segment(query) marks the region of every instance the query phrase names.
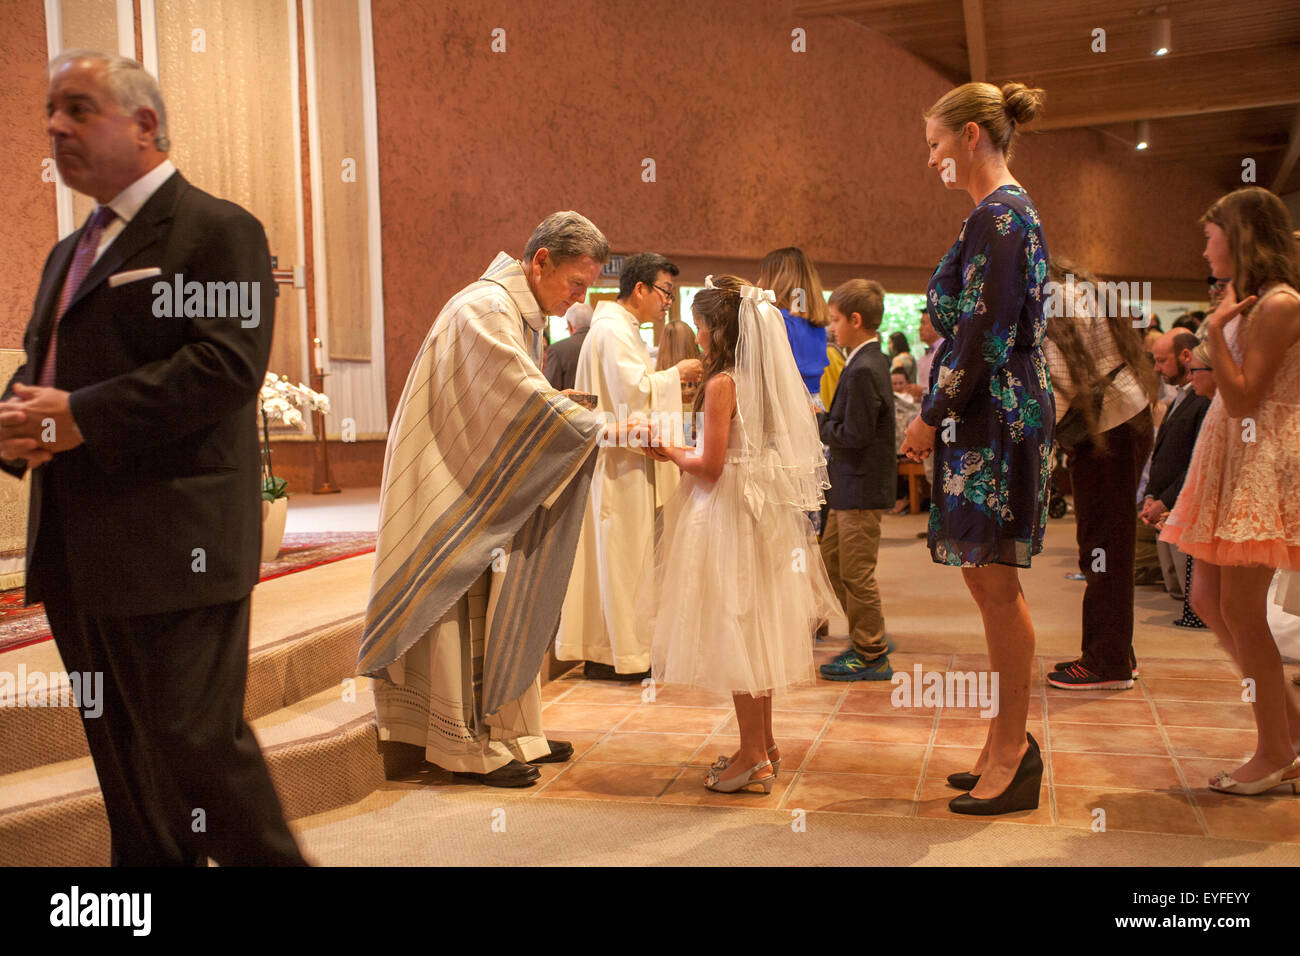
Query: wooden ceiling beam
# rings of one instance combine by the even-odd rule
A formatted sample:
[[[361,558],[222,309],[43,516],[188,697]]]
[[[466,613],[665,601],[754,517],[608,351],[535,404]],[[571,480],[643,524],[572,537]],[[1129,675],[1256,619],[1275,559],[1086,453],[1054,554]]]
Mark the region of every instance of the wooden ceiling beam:
[[[930,4],[935,0],[796,0],[792,5],[792,14],[798,16],[830,16],[839,15],[852,17],[856,15],[876,13],[884,11],[894,11],[902,7]]]
[[[1273,182],[1272,191],[1276,193],[1280,193],[1300,157],[1300,110],[1298,108],[1291,125],[1289,145]]]
[[[970,66],[970,76],[972,81],[985,81],[988,74],[988,61],[983,0],[962,0],[966,40]]]

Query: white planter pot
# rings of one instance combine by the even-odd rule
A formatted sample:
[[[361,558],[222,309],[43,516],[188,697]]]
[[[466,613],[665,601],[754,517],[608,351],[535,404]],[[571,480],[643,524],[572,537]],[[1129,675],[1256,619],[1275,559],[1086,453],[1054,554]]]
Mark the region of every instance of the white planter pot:
[[[262,501],[262,535],[261,562],[273,561],[279,552],[286,527],[288,497],[282,497],[270,502]]]

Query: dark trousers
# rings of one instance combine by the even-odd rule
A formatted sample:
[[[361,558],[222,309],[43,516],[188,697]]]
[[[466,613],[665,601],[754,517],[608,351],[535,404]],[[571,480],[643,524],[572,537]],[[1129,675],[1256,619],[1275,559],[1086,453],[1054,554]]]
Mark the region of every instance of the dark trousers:
[[[1082,613],[1082,663],[1106,680],[1130,679],[1134,612],[1134,588],[1136,495],[1141,473],[1154,441],[1151,411],[1145,407],[1137,416],[1105,433],[1104,449],[1090,439],[1080,444],[1070,456],[1069,469],[1073,486],[1080,571],[1086,576]]]
[[[103,673],[102,713],[96,717],[81,715],[105,803],[111,831],[113,865],[205,865],[209,856],[222,865],[305,865],[287,825],[258,744],[242,716],[248,656],[251,595],[237,602],[115,620],[85,616],[63,599],[45,603],[54,638],[67,670]]]

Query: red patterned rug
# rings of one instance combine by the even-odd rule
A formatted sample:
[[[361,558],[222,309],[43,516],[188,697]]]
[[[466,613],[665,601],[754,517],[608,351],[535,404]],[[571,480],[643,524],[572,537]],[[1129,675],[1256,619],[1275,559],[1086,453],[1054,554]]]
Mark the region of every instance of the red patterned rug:
[[[259,580],[264,581],[375,551],[376,534],[372,532],[339,532],[335,533],[299,533],[285,534],[279,555],[274,560],[261,564]],[[0,654],[51,639],[49,628],[42,604],[24,606],[24,588],[0,592]]]

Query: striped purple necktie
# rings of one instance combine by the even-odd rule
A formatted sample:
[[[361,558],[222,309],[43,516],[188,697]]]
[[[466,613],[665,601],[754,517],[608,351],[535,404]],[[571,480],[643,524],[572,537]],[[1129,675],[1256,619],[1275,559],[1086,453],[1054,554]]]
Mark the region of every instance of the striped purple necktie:
[[[44,387],[53,387],[55,383],[55,365],[58,325],[71,300],[93,264],[103,231],[116,215],[110,207],[102,205],[97,207],[88,220],[79,240],[61,292],[55,321],[37,385]]]

